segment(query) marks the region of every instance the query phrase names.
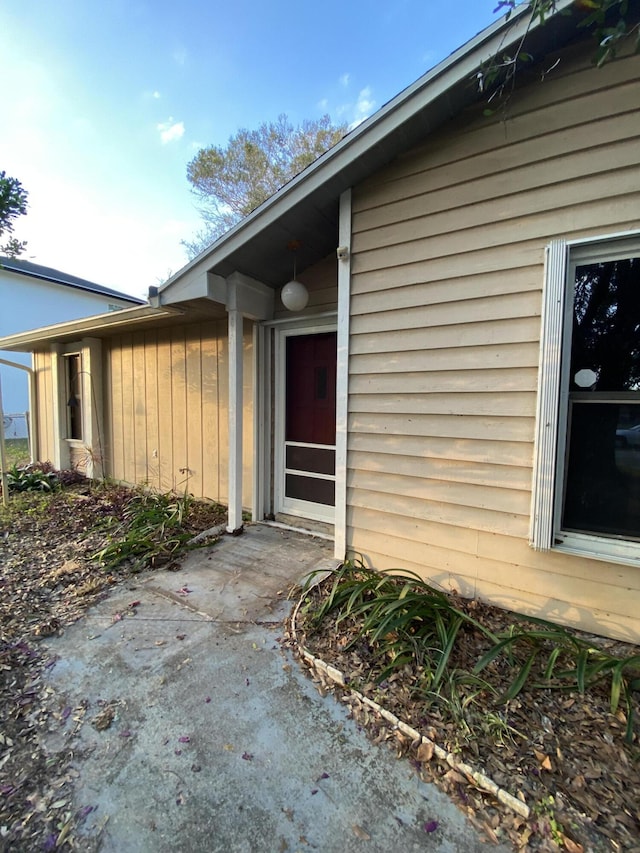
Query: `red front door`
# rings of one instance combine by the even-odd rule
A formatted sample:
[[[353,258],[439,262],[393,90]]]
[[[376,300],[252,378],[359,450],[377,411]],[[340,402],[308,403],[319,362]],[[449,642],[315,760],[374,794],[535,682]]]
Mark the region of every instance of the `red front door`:
[[[288,336],[286,340],[286,407],[285,430],[285,503],[299,501],[327,506],[335,506],[336,376],[337,336],[335,332]]]

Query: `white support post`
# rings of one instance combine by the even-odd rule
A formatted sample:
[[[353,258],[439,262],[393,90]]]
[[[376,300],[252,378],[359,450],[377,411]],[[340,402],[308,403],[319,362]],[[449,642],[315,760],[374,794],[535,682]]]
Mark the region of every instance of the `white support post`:
[[[5,439],[4,428],[4,418],[2,400],[2,395],[1,380],[0,383],[0,472],[2,491],[2,501],[4,506],[7,506],[8,502],[8,482],[6,468]]]
[[[243,437],[243,318],[241,313],[230,304],[228,313],[229,379],[229,405],[228,409],[229,431],[228,521],[227,533],[238,533],[242,527],[242,489],[243,467],[242,447]]]
[[[255,323],[253,329],[253,484],[252,521],[260,521],[265,515],[265,480],[263,474],[265,449],[264,426],[264,398],[266,391],[266,386],[264,382],[264,329],[259,323]]]
[[[340,198],[339,219],[339,246],[347,251],[345,256],[340,255],[338,261],[338,302],[337,347],[336,404],[336,469],[335,502],[334,555],[337,560],[345,557],[347,539],[346,532],[346,490],[347,468],[347,428],[348,406],[350,289],[351,267],[351,233],[352,201],[351,188],[342,193]]]
[[[37,384],[34,355],[32,353],[32,364],[29,374],[29,419],[27,423],[30,455],[30,460],[32,464],[38,461],[40,452],[39,411],[39,403],[37,389]]]

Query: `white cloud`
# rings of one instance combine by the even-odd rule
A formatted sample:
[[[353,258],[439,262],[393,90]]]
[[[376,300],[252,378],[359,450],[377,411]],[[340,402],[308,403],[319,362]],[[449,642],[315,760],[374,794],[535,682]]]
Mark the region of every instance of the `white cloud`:
[[[158,100],[156,99],[160,99],[161,95],[159,91],[155,90],[152,94],[152,98]]]
[[[347,88],[349,84],[350,80],[350,74],[348,73],[344,73],[339,79],[339,83],[343,88]]]
[[[337,118],[348,123],[349,129],[353,129],[360,124],[374,112],[376,106],[376,102],[372,96],[372,88],[368,86],[361,89],[355,102],[344,102],[336,107],[333,111]]]
[[[375,108],[376,103],[372,96],[371,88],[367,86],[360,91],[354,110],[354,119],[350,126],[351,130],[371,115]]]
[[[328,111],[329,103],[327,98],[324,98],[319,101],[317,105],[318,109],[324,112]]]
[[[182,138],[185,132],[184,122],[174,122],[173,118],[169,117],[168,121],[160,123],[157,126],[162,144],[164,145]]]
[[[16,236],[29,241],[24,258],[144,298],[150,286],[165,278],[168,270],[178,271],[188,260],[179,240],[195,232],[201,223],[195,211],[191,219],[183,204],[177,217],[174,204],[159,205],[142,198],[126,198],[127,204],[53,176],[41,176],[31,193],[29,212],[16,226]]]

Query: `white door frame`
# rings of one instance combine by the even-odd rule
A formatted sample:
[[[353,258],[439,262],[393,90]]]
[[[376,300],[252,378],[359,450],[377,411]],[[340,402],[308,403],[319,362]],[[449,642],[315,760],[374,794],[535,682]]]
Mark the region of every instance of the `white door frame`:
[[[320,334],[337,331],[336,319],[335,315],[326,317],[308,317],[274,327],[274,397],[275,401],[274,422],[274,512],[280,512],[335,524],[335,506],[327,506],[285,497],[285,460],[284,456],[286,405],[286,339],[291,336]]]

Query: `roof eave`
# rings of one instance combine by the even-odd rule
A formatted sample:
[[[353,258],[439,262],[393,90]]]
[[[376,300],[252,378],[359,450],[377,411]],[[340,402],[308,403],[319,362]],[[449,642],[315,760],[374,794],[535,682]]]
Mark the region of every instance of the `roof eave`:
[[[108,288],[86,280],[75,277],[62,277],[62,275],[51,275],[55,270],[35,264],[29,263],[29,267],[24,267],[17,265],[11,259],[1,258],[0,263],[0,270],[3,269],[12,274],[40,280],[53,284],[80,290],[106,298],[128,302],[137,305],[146,304],[143,299]]]
[[[343,172],[348,179],[349,169],[367,151],[377,145],[411,118],[427,108],[433,102],[469,79],[485,61],[541,27],[539,19],[532,21],[527,4],[523,3],[511,15],[508,20],[504,18],[493,23],[391,100],[272,196],[169,279],[159,290],[160,303],[169,302],[171,286],[186,274],[194,271],[198,273],[213,269],[252,240],[259,233],[277,220],[334,177]],[[555,15],[547,18],[554,17],[572,5],[573,0],[558,0]]]
[[[75,338],[80,339],[107,330],[116,334],[135,324],[154,321],[160,318],[183,314],[180,309],[169,307],[158,308],[145,304],[143,305],[72,321],[68,321],[0,338],[0,350],[23,352],[31,352],[45,345]]]

